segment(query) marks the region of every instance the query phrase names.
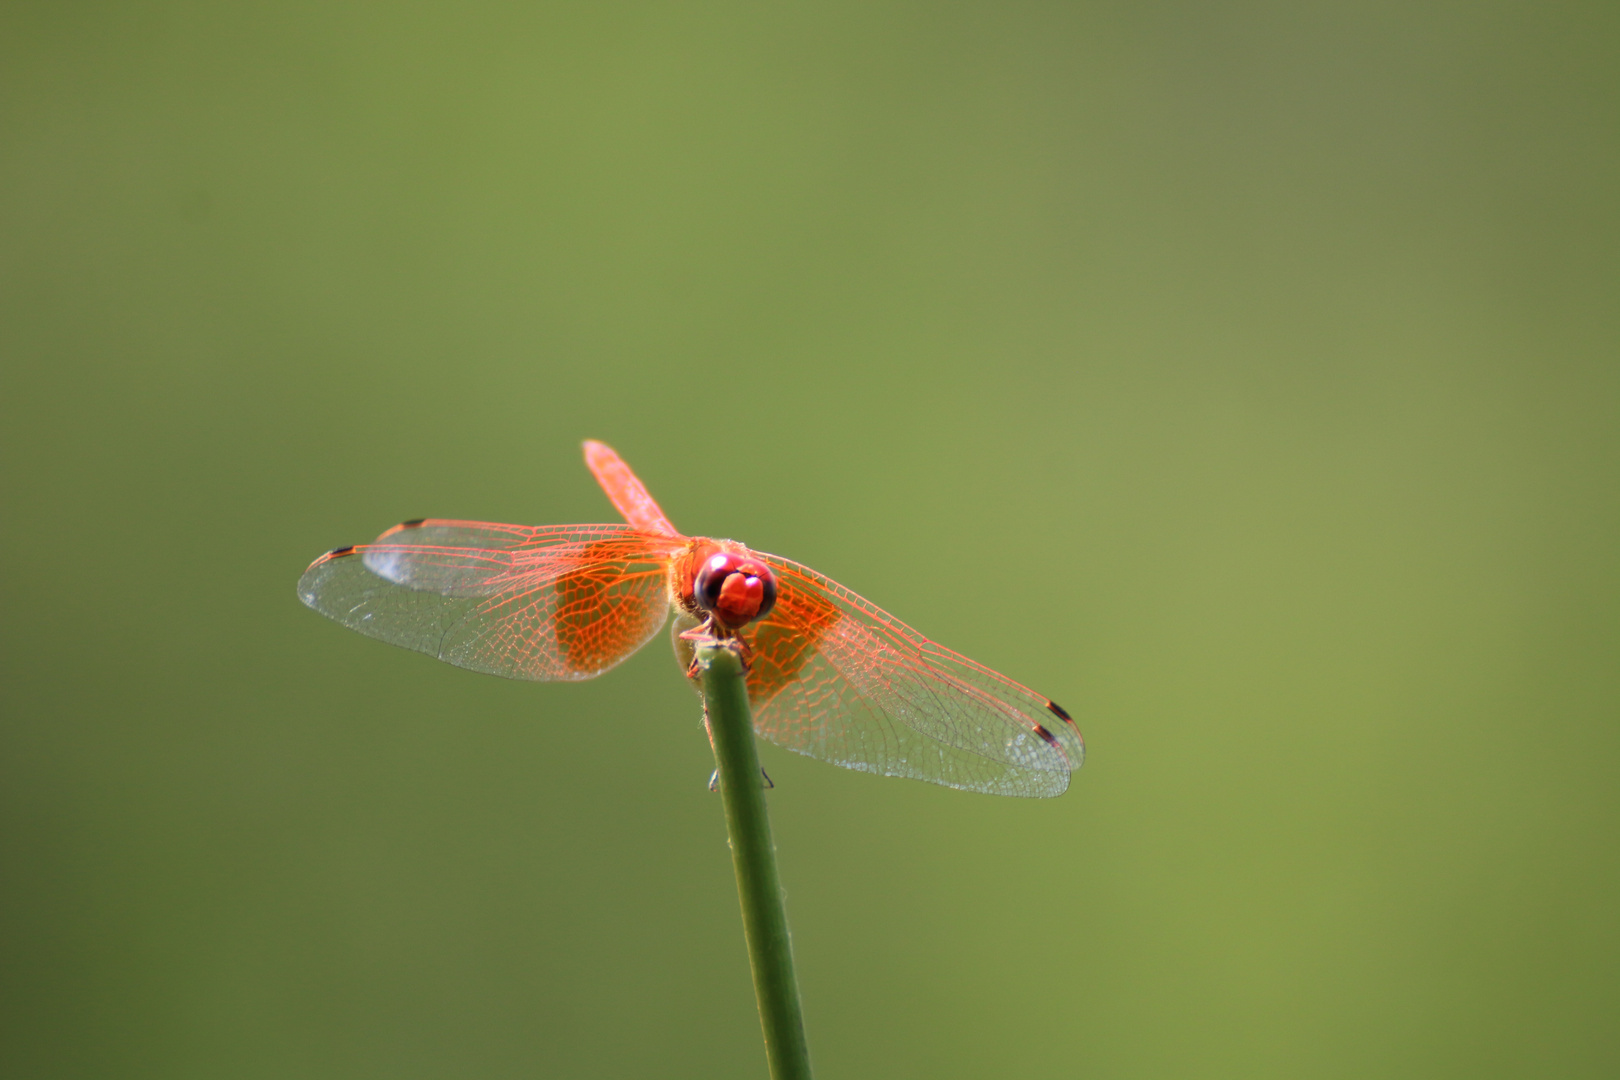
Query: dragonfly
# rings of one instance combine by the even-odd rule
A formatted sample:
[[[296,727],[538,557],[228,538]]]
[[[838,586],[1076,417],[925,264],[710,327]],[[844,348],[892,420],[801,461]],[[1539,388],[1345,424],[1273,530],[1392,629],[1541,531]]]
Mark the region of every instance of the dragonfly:
[[[698,640],[725,640],[743,657],[755,732],[776,745],[844,768],[986,793],[1030,797],[1059,796],[1084,758],[1084,743],[1070,714],[1051,699],[930,639],[852,591],[804,565],[729,540],[682,535],[624,461],[606,443],[586,441],[585,462],[626,524],[526,526],[433,518],[405,520],[366,544],[337,548],[316,558],[299,580],[298,595],[308,607],[361,634],[436,657],[461,668],[519,680],[568,681],[594,678],[625,660],[660,632],[673,611],[676,654],[690,661]]]

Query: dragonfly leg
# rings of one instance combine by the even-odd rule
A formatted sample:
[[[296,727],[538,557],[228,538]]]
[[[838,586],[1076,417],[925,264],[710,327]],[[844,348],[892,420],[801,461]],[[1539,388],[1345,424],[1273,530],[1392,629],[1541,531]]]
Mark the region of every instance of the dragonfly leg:
[[[678,635],[681,639],[700,644],[710,643],[719,640],[720,635],[715,634],[716,624],[711,615],[701,623],[687,630],[683,631]]]
[[[720,783],[719,772],[717,768],[712,774],[708,784],[708,788],[710,792],[718,792]],[[774,783],[763,768],[760,769],[763,783],[762,785],[766,790],[774,789]]]
[[[710,645],[722,645],[730,649],[737,655],[746,676],[750,669],[752,651],[746,640],[739,635],[726,631],[711,616],[703,623],[677,635],[680,639],[692,642],[697,646]],[[686,678],[697,679],[702,671],[694,651],[694,657],[686,672]]]
[[[718,639],[713,632],[714,621],[711,617],[700,624],[677,634],[680,640],[690,642],[694,645],[691,659],[684,676],[695,681],[701,678],[702,666],[697,656],[697,646],[717,643]],[[705,724],[708,724],[705,710]]]

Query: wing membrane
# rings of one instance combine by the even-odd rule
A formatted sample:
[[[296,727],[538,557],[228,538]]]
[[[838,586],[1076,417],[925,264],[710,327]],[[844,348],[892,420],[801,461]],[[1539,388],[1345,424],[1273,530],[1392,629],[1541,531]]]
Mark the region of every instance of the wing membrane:
[[[672,537],[680,535],[663,513],[640,480],[612,448],[598,441],[586,440],[584,444],[585,458],[588,466],[611,501],[628,523],[642,531]]]
[[[1067,789],[1070,773],[1083,762],[1083,743],[1071,720],[1047,698],[934,642],[842,586],[804,566],[775,556],[761,555],[778,574],[777,607],[754,627],[749,685],[758,733],[786,748],[853,769],[916,778],[956,788],[1009,795],[1055,796]]]
[[[373,543],[331,552],[312,563],[299,582],[299,596],[307,606],[362,634],[425,653],[464,668],[515,679],[574,680],[592,678],[628,657],[662,628],[668,613],[666,579],[671,540],[618,525],[531,527],[428,518],[394,527]]]

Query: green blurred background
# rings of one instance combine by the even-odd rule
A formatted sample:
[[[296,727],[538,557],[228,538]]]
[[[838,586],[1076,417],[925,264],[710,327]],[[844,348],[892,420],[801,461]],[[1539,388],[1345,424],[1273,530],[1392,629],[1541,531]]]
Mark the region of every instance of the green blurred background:
[[[585,436],[616,444],[680,526],[805,560],[943,641],[1066,703],[1092,756],[1062,800],[1018,802],[856,774],[764,748],[813,1051],[822,1077],[1610,1077],[1620,1074],[1620,521],[1620,29],[1614,4],[395,5],[10,2],[0,9],[0,603],[0,1073],[9,1078],[749,1077],[764,1071],[724,832],[696,704],[662,640],[594,684],[507,684],[360,638],[300,607],[293,584],[312,556],[422,514],[546,524],[613,520],[579,458]]]

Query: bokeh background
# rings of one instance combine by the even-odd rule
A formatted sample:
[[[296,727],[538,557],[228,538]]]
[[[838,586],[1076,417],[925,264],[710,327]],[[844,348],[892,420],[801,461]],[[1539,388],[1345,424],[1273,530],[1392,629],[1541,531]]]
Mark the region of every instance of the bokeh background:
[[[0,692],[0,1072],[10,1078],[749,1077],[764,1071],[724,832],[696,704],[662,640],[596,683],[542,686],[487,679],[358,637],[299,606],[293,584],[311,557],[419,514],[537,523],[613,520],[579,458],[582,437],[615,443],[681,526],[807,561],[947,643],[1066,703],[1092,756],[1061,800],[1010,801],[852,773],[764,748],[814,1057],[822,1077],[1614,1077],[1620,1070],[1620,629],[1616,619],[1620,476],[1620,10],[1611,4],[698,4],[12,3],[0,7]]]

